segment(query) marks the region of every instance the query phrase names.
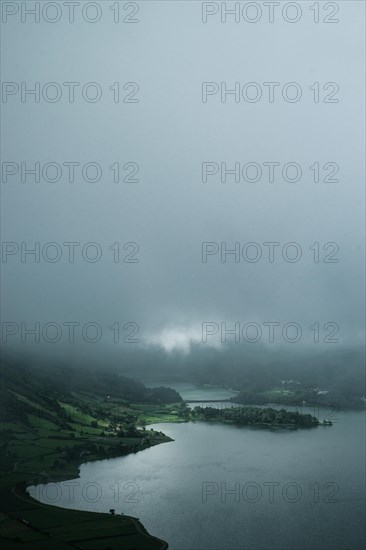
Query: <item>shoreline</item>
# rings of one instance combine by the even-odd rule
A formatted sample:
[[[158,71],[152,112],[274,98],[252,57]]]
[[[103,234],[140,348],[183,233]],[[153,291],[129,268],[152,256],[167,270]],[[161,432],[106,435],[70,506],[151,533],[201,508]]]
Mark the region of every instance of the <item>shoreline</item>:
[[[64,512],[76,512],[81,515],[87,516],[94,515],[95,519],[104,518],[112,519],[114,521],[123,520],[127,520],[132,522],[139,533],[150,541],[155,541],[159,546],[159,550],[168,550],[169,546],[167,542],[155,536],[150,534],[141,522],[139,518],[123,514],[113,516],[109,513],[105,512],[92,512],[58,506],[50,504],[46,504],[32,497],[27,491],[27,489],[24,490],[18,486],[14,486],[11,491],[16,498],[33,505],[34,509],[41,508],[55,511],[56,515],[61,510]],[[34,525],[29,527],[35,529]],[[44,530],[39,529],[40,533]],[[63,481],[69,480],[67,478]]]
[[[80,467],[86,463],[76,460],[69,463],[71,470],[63,474],[53,472],[24,475],[24,479],[9,487],[1,489],[1,512],[11,522],[19,524],[33,535],[35,531],[47,539],[52,538],[60,544],[69,542],[52,536],[49,528],[42,527],[23,518],[30,512],[34,515],[38,510],[43,517],[45,511],[54,519],[55,523],[64,522],[71,525],[77,516],[77,522],[83,524],[90,521],[94,527],[100,523],[103,528],[105,523],[110,524],[111,530],[120,528],[121,533],[112,535],[110,539],[123,537],[123,545],[127,542],[128,546],[122,546],[127,549],[131,547],[125,537],[138,536],[145,541],[144,548],[156,550],[168,550],[169,543],[149,533],[139,518],[122,513],[114,514],[103,512],[86,511],[75,508],[67,508],[53,504],[44,503],[31,495],[28,491],[31,486],[50,483],[58,483],[80,478]],[[174,441],[166,435],[166,440],[125,454],[114,454],[109,457],[102,458],[96,457],[86,461],[93,462],[118,458],[142,451],[159,444]],[[1,535],[3,541],[15,541]],[[12,501],[11,509],[7,510],[7,502]],[[32,543],[28,543],[28,548],[37,548]],[[15,463],[13,472],[17,471],[17,463]],[[107,537],[101,535],[92,540]],[[73,547],[82,548],[73,543]],[[134,533],[130,533],[132,525]],[[122,533],[127,528],[128,533]],[[135,547],[132,544],[131,549]]]
[[[120,450],[110,450],[109,456],[84,456],[69,460],[63,471],[59,469],[49,472],[43,471],[31,473],[25,472],[21,475],[23,479],[19,480],[14,484],[14,480],[11,488],[4,486],[3,495],[11,492],[13,499],[19,500],[19,505],[15,505],[15,509],[20,511],[14,516],[13,510],[7,511],[6,506],[2,506],[2,511],[10,520],[22,523],[21,528],[36,532],[45,537],[51,536],[52,530],[45,526],[42,516],[52,517],[53,523],[67,525],[70,532],[75,537],[79,536],[80,524],[91,521],[92,529],[88,536],[94,534],[94,539],[89,538],[88,541],[107,538],[105,525],[108,525],[111,541],[115,536],[114,543],[119,537],[123,537],[123,547],[127,549],[131,541],[138,537],[142,538],[137,547],[152,550],[166,550],[170,547],[167,542],[149,533],[139,518],[121,513],[91,512],[44,503],[32,495],[32,491],[28,492],[30,487],[50,483],[58,483],[80,478],[81,466],[86,463],[112,459],[134,454],[154,446],[173,441],[173,439],[161,432],[164,438],[144,445],[140,448],[121,454]],[[325,426],[321,422],[312,426],[303,426],[286,424],[264,423],[252,423],[244,424],[229,421],[223,422],[216,419],[202,418],[193,418],[190,413],[189,418],[175,417],[164,418],[164,413],[162,417],[146,422],[145,426],[153,426],[157,424],[177,424],[191,422],[213,423],[258,429],[273,430],[294,430],[298,428]],[[13,472],[18,474],[19,461],[14,461]],[[55,541],[64,543],[66,539],[58,538],[56,532]],[[30,507],[32,511],[31,518],[36,517],[30,521],[27,515]],[[121,548],[122,538],[117,547],[112,548]]]

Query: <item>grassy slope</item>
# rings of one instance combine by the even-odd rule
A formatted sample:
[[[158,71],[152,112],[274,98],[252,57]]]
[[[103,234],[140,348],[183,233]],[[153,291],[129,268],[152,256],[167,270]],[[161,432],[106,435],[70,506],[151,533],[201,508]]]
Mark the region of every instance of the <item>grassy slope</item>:
[[[44,390],[35,379],[31,382],[21,382],[15,387],[14,379],[2,380],[1,440],[2,444],[0,498],[0,541],[3,548],[23,547],[31,549],[53,548],[114,549],[159,549],[168,547],[165,542],[150,536],[136,518],[118,515],[92,513],[69,510],[41,504],[31,498],[24,490],[27,485],[48,480],[60,480],[78,477],[80,462],[122,455],[171,440],[161,433],[145,430],[142,437],[137,437],[141,432],[130,433],[123,437],[117,437],[118,429],[144,424],[151,418],[157,421],[172,420],[179,418],[170,412],[175,409],[175,405],[129,404],[124,400],[107,400],[99,395],[81,392],[54,394],[51,400],[45,401]]]

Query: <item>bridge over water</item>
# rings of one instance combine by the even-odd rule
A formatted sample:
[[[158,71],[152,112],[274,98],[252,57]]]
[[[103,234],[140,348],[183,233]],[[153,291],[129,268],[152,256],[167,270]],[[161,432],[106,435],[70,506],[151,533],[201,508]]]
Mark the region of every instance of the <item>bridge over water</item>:
[[[182,401],[185,403],[233,403],[228,399],[214,399],[208,400],[206,399],[196,400],[187,399]]]

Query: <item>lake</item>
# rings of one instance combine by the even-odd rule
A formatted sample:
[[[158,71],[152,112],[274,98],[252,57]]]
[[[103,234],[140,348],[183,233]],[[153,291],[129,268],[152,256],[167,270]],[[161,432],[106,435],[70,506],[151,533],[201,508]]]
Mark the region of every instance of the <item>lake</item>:
[[[163,379],[163,380],[156,382],[151,382],[151,383],[144,381],[145,385],[152,388],[154,387],[165,386],[176,390],[184,400],[215,399],[228,399],[237,395],[240,392],[213,385],[198,385],[187,382],[180,382]]]
[[[302,430],[272,430],[207,423],[159,424],[152,427],[169,435],[175,441],[153,447],[132,455],[83,464],[80,469],[80,478],[72,481],[38,486],[30,491],[39,500],[67,508],[107,512],[112,508],[121,513],[138,517],[150,533],[167,541],[171,550],[360,550],[365,547],[364,519],[365,515],[365,412],[338,412],[333,416],[334,426]],[[208,398],[201,393],[198,398]]]

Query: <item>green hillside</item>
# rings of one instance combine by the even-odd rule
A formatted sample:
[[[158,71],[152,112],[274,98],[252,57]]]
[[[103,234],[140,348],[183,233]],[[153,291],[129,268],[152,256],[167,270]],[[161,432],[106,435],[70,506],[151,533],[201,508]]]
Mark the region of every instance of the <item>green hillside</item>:
[[[181,406],[179,394],[168,388],[148,389],[142,384],[114,373],[95,372],[87,369],[70,370],[55,368],[51,371],[41,368],[1,365],[1,459],[0,464],[1,476],[0,535],[3,548],[12,548],[21,544],[28,548],[49,548],[51,536],[53,548],[63,548],[71,546],[75,548],[164,548],[165,543],[148,535],[136,519],[125,516],[99,514],[70,511],[50,506],[44,506],[30,498],[24,489],[29,485],[50,480],[60,480],[78,477],[78,467],[82,462],[124,455],[161,443],[171,441],[163,433],[145,429],[144,424],[152,414],[158,420],[178,419],[171,413]]]

